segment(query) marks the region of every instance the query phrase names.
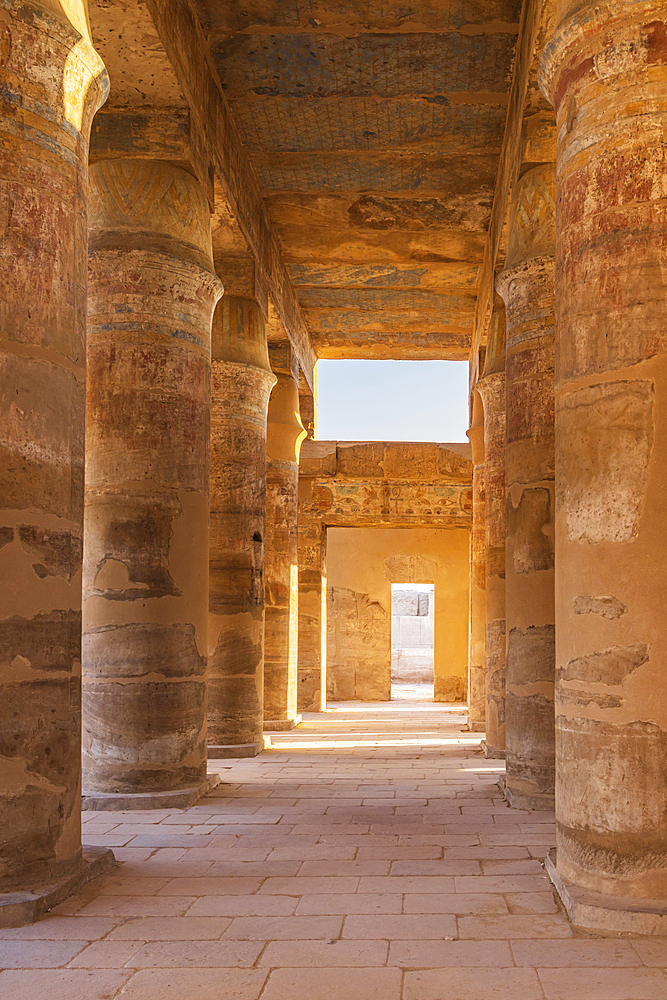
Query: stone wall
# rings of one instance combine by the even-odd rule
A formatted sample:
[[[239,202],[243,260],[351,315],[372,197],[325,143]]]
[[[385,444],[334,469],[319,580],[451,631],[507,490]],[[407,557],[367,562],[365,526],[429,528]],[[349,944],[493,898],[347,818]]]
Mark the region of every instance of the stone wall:
[[[332,528],[328,530],[327,561],[329,595],[328,610],[327,684],[331,699],[389,700],[391,684],[391,642],[390,637],[391,583],[435,583],[435,699],[440,702],[465,700],[468,651],[468,579],[469,531],[464,529],[407,528],[363,528]]]

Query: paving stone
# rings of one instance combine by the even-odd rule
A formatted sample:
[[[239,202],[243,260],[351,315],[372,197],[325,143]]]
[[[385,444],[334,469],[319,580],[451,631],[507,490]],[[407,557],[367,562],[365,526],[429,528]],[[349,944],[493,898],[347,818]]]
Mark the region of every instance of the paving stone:
[[[254,965],[264,945],[256,942],[240,941],[171,941],[165,942],[155,942],[147,944],[140,950],[133,960],[133,965],[138,968],[148,967],[171,968],[196,968],[247,967]]]
[[[83,917],[55,916],[48,913],[44,918],[33,924],[17,928],[0,928],[0,941],[5,940],[95,940],[105,936],[115,925],[117,921],[111,918],[99,917]]]
[[[259,961],[259,966],[270,966],[274,968],[307,967],[364,967],[381,966],[386,963],[389,944],[385,941],[377,940],[355,941],[330,939],[326,941],[303,940],[299,941],[275,941],[268,944]]]
[[[105,940],[92,943],[76,956],[69,964],[69,968],[106,969],[112,969],[125,966],[131,967],[134,956],[138,953],[146,942],[135,939],[131,941],[115,940]]]
[[[405,913],[423,913],[427,914],[446,913],[451,913],[459,915],[476,914],[508,914],[509,910],[506,901],[500,894],[464,893],[411,893],[405,895],[403,908]]]
[[[517,966],[546,967],[571,967],[640,966],[636,951],[631,941],[605,940],[526,940],[512,941],[510,946]]]
[[[359,914],[347,916],[341,937],[355,939],[400,939],[404,940],[415,939],[420,940],[432,938],[442,940],[448,937],[457,937],[456,918],[450,914],[429,915],[413,914],[386,914],[364,915]]]
[[[223,939],[256,940],[300,940],[339,937],[343,921],[341,916],[302,916],[284,917],[239,917],[234,919],[223,935]]]
[[[632,943],[633,947],[643,962],[647,966],[652,966],[667,967],[667,937],[662,937],[658,938],[645,938],[633,939]]]
[[[571,938],[573,934],[571,926],[565,918],[559,916],[543,915],[510,915],[508,916],[463,916],[458,919],[459,937],[464,938],[487,939],[552,938]]]
[[[9,970],[0,972],[0,995],[3,1000],[25,1000],[33,995],[40,995],[50,1000],[110,1000],[133,973],[130,969],[100,970],[68,969],[63,970]]]
[[[538,1000],[543,1000],[544,995],[535,970],[510,968],[452,967],[452,968],[405,972],[403,1000],[474,1000]]]
[[[274,896],[257,894],[248,896],[231,896],[207,895],[194,900],[187,912],[187,916],[264,916],[291,915],[297,906],[298,898],[282,895]]]
[[[296,914],[348,914],[401,913],[403,902],[402,894],[337,894],[320,894],[304,895],[297,904]]]
[[[253,970],[220,968],[212,969],[189,969],[143,969],[132,976],[119,994],[119,998],[130,1000],[196,1000],[257,1000],[266,981],[268,973],[264,970]]]
[[[114,929],[108,936],[107,940],[127,940],[140,939],[146,941],[180,941],[215,940],[220,938],[231,922],[230,918],[199,916],[178,916],[176,917],[140,917],[127,920]]]
[[[78,941],[30,940],[1,940],[0,945],[0,968],[9,969],[22,969],[57,968],[65,965],[77,954],[87,946],[88,942],[83,940]]]
[[[482,942],[457,940],[453,941],[399,941],[391,941],[388,964],[406,968],[492,967],[496,968],[511,967],[515,965],[508,943],[504,941],[486,941]]]
[[[310,997],[320,1000],[399,1000],[401,987],[401,974],[398,969],[378,968],[346,968],[333,966],[328,968],[282,968],[271,972],[261,1000],[295,1000],[299,997]]]
[[[664,1000],[667,995],[667,973],[661,969],[647,968],[569,968],[538,969],[546,1000]]]

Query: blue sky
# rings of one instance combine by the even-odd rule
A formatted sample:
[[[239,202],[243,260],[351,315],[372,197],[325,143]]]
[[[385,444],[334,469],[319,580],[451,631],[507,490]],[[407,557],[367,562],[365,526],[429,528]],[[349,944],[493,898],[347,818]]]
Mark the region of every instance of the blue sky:
[[[379,361],[320,360],[317,367],[318,397],[317,438],[324,440],[385,440],[465,442],[468,423],[468,363],[439,361]]]

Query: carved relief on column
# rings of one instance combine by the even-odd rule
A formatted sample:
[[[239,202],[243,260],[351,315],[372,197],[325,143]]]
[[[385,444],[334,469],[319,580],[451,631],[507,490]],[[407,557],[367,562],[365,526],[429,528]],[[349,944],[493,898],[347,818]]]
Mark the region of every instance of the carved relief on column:
[[[527,171],[518,182],[513,199],[505,270],[497,277],[496,286],[506,305],[506,394],[507,418],[506,481],[507,508],[506,577],[507,666],[506,671],[507,758],[506,793],[509,803],[519,808],[553,809],[555,749],[554,720],[555,621],[554,616],[554,336],[555,164],[542,164]]]
[[[91,44],[84,8],[72,3],[67,14],[57,5],[4,1],[0,21],[0,216],[2,223],[0,282],[0,682],[2,693],[0,812],[0,890],[31,889],[31,896],[3,909],[3,924],[27,922],[41,915],[39,885],[80,873],[83,878],[80,815],[80,687],[86,297],[87,293],[87,178],[88,144],[92,117],[108,95],[107,72]]]
[[[209,204],[197,180],[183,169],[157,161],[118,158],[91,166],[91,239],[88,350],[86,501],[84,569],[84,787],[89,808],[120,808],[189,805],[206,790],[206,706],[209,444],[210,410],[210,337],[212,314],[223,287],[212,269]]]
[[[472,523],[470,543],[469,665],[468,688],[469,729],[474,732],[484,732],[486,724],[486,669],[485,665],[486,595],[485,525],[486,519],[483,409],[480,395],[475,392],[473,407],[473,425],[466,433],[471,443],[473,468],[472,489]]]
[[[484,476],[485,508],[486,627],[485,638],[486,712],[486,738],[483,744],[485,756],[503,758],[505,754],[505,532],[506,525],[505,504],[505,374],[504,370],[505,320],[503,304],[499,299],[493,311],[484,373],[476,386],[484,405],[484,443],[485,453]]]
[[[667,13],[663,0],[610,1],[595,5],[561,4],[560,24],[542,55],[541,87],[555,106],[558,132],[558,234],[556,252],[556,635],[556,785],[557,859],[549,862],[551,874],[573,919],[610,930],[664,934],[667,926],[667,660],[666,575],[667,469],[667,194],[664,138],[667,128]]]
[[[266,447],[268,398],[276,379],[269,365],[264,316],[256,299],[226,293],[221,300],[214,316],[212,366],[211,474],[209,581],[209,758],[254,756],[263,749],[264,572],[266,501]]]
[[[267,509],[265,563],[265,601],[264,713],[265,728],[288,729],[293,727],[297,718],[298,616],[298,547],[297,543],[299,452],[306,433],[299,416],[298,366],[290,347],[286,345],[270,349],[271,366],[277,380],[269,398],[267,445]]]

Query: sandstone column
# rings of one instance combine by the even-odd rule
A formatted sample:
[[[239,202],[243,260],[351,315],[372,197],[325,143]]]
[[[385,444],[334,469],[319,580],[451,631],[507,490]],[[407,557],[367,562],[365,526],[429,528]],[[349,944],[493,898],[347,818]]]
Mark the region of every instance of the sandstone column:
[[[0,25],[0,78],[3,100],[0,116],[0,214],[2,221],[0,284],[0,674],[3,722],[0,731],[0,891],[31,889],[35,894],[2,901],[0,922],[5,926],[34,919],[40,913],[39,884],[83,875],[80,817],[80,738],[81,546],[82,542],[87,258],[87,161],[91,118],[107,96],[107,74],[91,43],[84,8],[47,2],[28,5],[6,0]]]
[[[183,169],[154,160],[114,159],[91,165],[90,278],[87,393],[83,675],[84,683],[84,805],[112,809],[191,805],[209,786],[206,775],[206,698],[209,446],[210,408],[210,337],[212,314],[223,287],[212,269],[210,211],[199,182]]]
[[[215,313],[213,327],[212,376],[209,660],[209,758],[254,756],[263,750],[264,562],[266,498],[266,445],[268,400],[275,378],[269,364],[264,315],[257,299],[225,293]]]
[[[505,470],[505,427],[504,310],[501,303],[494,308],[490,334],[490,343],[484,372],[476,387],[483,401],[485,462],[484,469],[485,515],[486,621],[485,642],[486,708],[486,738],[483,744],[485,756],[503,758],[505,754]]]
[[[522,176],[513,196],[505,270],[498,277],[495,284],[506,305],[506,402],[507,424],[506,467],[507,524],[506,529],[506,719],[506,797],[514,807],[533,809],[554,809],[554,655],[554,314],[555,164],[535,166]]]
[[[584,8],[570,1],[559,6],[560,24],[543,54],[541,86],[556,107],[558,131],[558,231],[556,257],[556,485],[556,594],[557,868],[551,872],[574,919],[610,929],[665,933],[667,916],[667,578],[665,573],[667,508],[667,176],[664,137],[667,132],[667,14],[663,0],[615,0]]]
[[[300,521],[298,531],[298,573],[299,589],[298,622],[298,711],[321,712],[326,706],[326,643],[327,635],[326,606],[326,528],[320,522]]]
[[[470,543],[469,651],[468,690],[469,727],[472,732],[484,732],[486,724],[485,634],[486,628],[486,600],[485,523],[486,519],[485,498],[484,430],[481,398],[475,393],[476,405],[473,405],[473,420],[478,419],[467,433],[471,443],[473,467],[472,492],[472,523]]]
[[[298,619],[298,498],[299,452],[306,433],[299,416],[298,365],[289,345],[270,348],[271,366],[277,380],[269,398],[267,444],[267,489],[265,577],[265,602],[264,715],[266,730],[285,730],[293,728],[297,722]]]

